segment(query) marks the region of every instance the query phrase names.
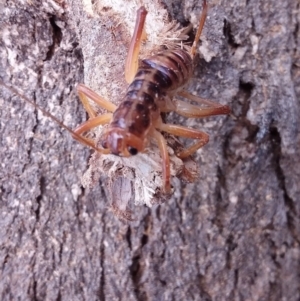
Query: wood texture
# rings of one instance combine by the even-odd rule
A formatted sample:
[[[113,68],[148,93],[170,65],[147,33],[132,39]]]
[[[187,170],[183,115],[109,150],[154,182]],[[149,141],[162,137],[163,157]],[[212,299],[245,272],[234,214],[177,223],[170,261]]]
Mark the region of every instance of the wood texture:
[[[210,134],[210,142],[195,157],[200,167],[200,177],[196,183],[186,185],[177,181],[174,197],[163,204],[150,209],[142,206],[133,207],[136,221],[127,225],[116,219],[109,210],[103,180],[89,193],[80,186],[80,179],[87,167],[90,151],[72,140],[69,134],[4,88],[0,88],[1,123],[0,216],[1,271],[0,284],[1,300],[228,300],[299,300],[300,238],[300,163],[299,143],[300,59],[300,9],[298,1],[225,1],[209,1],[209,16],[203,33],[200,59],[189,90],[229,105],[233,112],[231,117],[214,117],[204,120],[172,119],[175,121],[200,128]],[[16,87],[73,128],[87,118],[75,94],[75,84],[84,81],[96,85],[103,72],[109,72],[111,61],[99,63],[92,55],[108,52],[123,55],[127,49],[123,45],[122,26],[116,28],[113,20],[93,18],[83,9],[81,1],[60,2],[49,1],[8,2],[0,5],[1,44],[0,73],[1,80]],[[182,21],[201,12],[201,3],[170,1],[167,5],[172,16]],[[104,43],[115,38],[116,46],[112,47]],[[121,75],[125,64],[119,63]]]

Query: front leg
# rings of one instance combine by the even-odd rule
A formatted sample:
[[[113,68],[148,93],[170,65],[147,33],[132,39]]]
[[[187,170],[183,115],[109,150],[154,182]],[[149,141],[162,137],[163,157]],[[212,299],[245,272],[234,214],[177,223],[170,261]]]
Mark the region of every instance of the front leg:
[[[114,112],[116,109],[116,105],[109,101],[108,101],[86,86],[80,83],[77,87],[77,91],[80,99],[83,105],[89,116],[88,120],[77,127],[72,134],[72,137],[83,144],[89,146],[93,145],[93,148],[102,153],[108,153],[108,150],[100,149],[94,146],[94,140],[90,139],[83,136],[83,133],[88,131],[100,125],[108,124],[112,118],[112,113],[108,113],[97,116],[95,111],[90,104],[89,99],[95,103],[99,106],[105,109],[110,112]]]
[[[110,122],[112,118],[112,113],[107,113],[102,115],[91,118],[77,127],[74,131],[75,135],[72,134],[72,137],[83,144],[90,146],[91,144],[94,145],[94,141],[91,139],[87,138],[83,136],[83,133],[92,129],[100,125],[102,125],[106,124]],[[108,154],[110,151],[107,149],[101,149],[97,148],[98,153],[99,152]]]
[[[82,84],[78,84],[77,87],[77,92],[82,103],[90,118],[92,118],[96,117],[96,113],[92,107],[91,106],[88,99],[92,100],[94,103],[110,112],[114,112],[116,108],[116,105],[109,101],[105,99],[99,95],[91,89],[86,86]]]
[[[208,143],[209,139],[209,138],[208,134],[204,133],[204,132],[189,128],[177,125],[170,124],[160,123],[157,127],[159,130],[164,131],[170,134],[187,138],[190,138],[200,140],[189,147],[175,154],[180,158],[181,160],[190,156],[203,146]]]
[[[162,165],[164,184],[164,192],[167,194],[169,194],[171,190],[170,179],[170,160],[167,148],[167,144],[165,139],[162,135],[161,133],[154,129],[151,135],[157,142],[159,147],[162,158]]]

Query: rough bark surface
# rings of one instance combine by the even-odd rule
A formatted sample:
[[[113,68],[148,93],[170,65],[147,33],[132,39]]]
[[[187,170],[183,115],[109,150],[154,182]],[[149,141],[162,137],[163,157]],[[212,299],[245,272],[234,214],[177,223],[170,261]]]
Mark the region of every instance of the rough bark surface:
[[[201,128],[210,134],[210,142],[195,157],[200,167],[200,177],[196,183],[186,185],[179,182],[173,197],[160,206],[149,208],[141,206],[134,207],[136,222],[125,224],[116,219],[108,209],[109,205],[102,182],[88,193],[81,187],[80,179],[87,167],[90,151],[72,140],[69,134],[2,86],[0,92],[1,119],[0,220],[0,260],[1,264],[0,291],[1,300],[293,300],[300,299],[300,166],[299,135],[300,67],[300,9],[298,1],[233,1],[210,1],[209,17],[203,34],[200,59],[190,89],[202,96],[217,100],[232,107],[232,116],[187,121],[182,119],[176,121]],[[119,29],[108,23],[104,26],[101,17],[91,18],[80,1],[62,2],[46,1],[10,1],[0,4],[0,65],[1,80],[20,89],[23,93],[73,128],[87,117],[73,89],[78,82],[83,82],[83,65],[85,72],[85,81],[90,83],[109,67],[108,62],[98,65],[96,60],[86,55],[86,48],[105,47],[97,38],[121,40]],[[172,16],[182,21],[201,11],[201,3],[170,1],[167,5]],[[123,44],[105,49],[111,52],[127,52]]]

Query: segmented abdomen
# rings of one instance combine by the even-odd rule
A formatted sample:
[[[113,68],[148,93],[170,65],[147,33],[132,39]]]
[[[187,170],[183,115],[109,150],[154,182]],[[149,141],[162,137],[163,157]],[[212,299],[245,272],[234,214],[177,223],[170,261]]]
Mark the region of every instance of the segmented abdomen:
[[[133,81],[128,88],[125,97],[114,113],[111,126],[127,129],[131,133],[139,137],[145,137],[154,119],[160,114],[159,105],[159,100],[168,92],[176,89],[182,86],[188,81],[192,74],[193,69],[191,56],[186,52],[180,48],[175,50],[167,50],[143,60],[140,65],[136,75]]]
[[[193,68],[192,64],[192,60],[189,54],[185,51],[181,49],[175,50],[169,50],[160,53],[142,61],[142,64],[137,74],[138,76],[139,71],[146,70],[151,67],[154,71],[152,75],[148,80],[149,80],[156,84],[163,90],[174,90],[184,85],[190,78],[192,74]]]

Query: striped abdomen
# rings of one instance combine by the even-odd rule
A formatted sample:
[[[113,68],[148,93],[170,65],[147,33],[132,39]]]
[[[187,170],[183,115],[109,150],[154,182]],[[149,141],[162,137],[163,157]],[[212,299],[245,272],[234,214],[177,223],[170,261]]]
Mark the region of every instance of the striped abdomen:
[[[145,137],[154,119],[158,117],[160,113],[159,108],[160,104],[159,100],[170,91],[175,90],[183,85],[188,81],[192,74],[193,67],[190,55],[184,50],[179,49],[175,50],[167,50],[142,61],[133,82],[129,86],[126,95],[114,114],[111,126],[126,129],[131,133],[141,138]]]
[[[142,70],[146,70],[150,68],[154,69],[153,76],[147,79],[156,84],[164,91],[168,90],[171,91],[176,89],[184,85],[190,78],[192,74],[193,68],[192,60],[188,52],[181,49],[175,50],[169,50],[160,53],[142,61],[142,64],[137,74]]]
[[[184,85],[188,80],[192,73],[192,60],[189,54],[185,50],[178,49],[176,50],[170,50],[160,53],[142,61],[134,79],[128,88],[125,96],[113,115],[112,120],[101,141],[102,146],[109,149],[112,154],[123,156],[130,156],[144,150],[147,142],[147,135],[152,126],[155,125],[155,121],[159,118],[161,110],[165,104],[166,95]]]

